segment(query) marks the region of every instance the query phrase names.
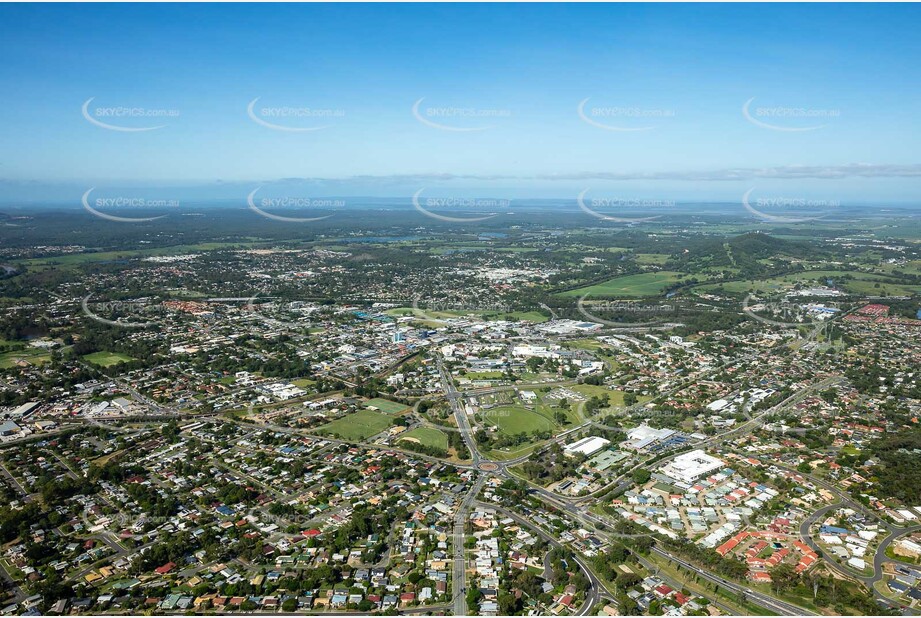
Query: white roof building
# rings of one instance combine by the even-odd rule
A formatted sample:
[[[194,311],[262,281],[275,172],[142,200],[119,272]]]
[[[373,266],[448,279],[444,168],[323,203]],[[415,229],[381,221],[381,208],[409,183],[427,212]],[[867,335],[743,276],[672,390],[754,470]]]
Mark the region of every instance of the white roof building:
[[[591,436],[565,446],[563,450],[567,454],[575,456],[579,454],[583,455],[590,456],[599,451],[603,448],[610,444],[610,440],[599,437]]]
[[[658,441],[664,440],[676,433],[673,429],[657,429],[649,426],[644,423],[628,431],[627,434],[628,440],[623,443],[624,447],[636,450],[641,450]]]
[[[669,477],[682,482],[689,483],[707,474],[724,466],[724,461],[707,454],[702,450],[698,449],[678,456],[663,468],[661,472]]]

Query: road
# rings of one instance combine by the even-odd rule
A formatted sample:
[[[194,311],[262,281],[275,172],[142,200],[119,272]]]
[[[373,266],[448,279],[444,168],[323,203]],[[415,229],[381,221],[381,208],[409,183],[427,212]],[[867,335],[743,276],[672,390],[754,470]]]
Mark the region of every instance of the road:
[[[798,606],[755,591],[733,582],[712,574],[697,566],[673,555],[653,545],[652,551],[668,559],[679,566],[698,575],[707,580],[738,595],[743,595],[769,610],[777,612],[783,615],[816,615],[816,614]]]
[[[802,522],[800,526],[800,535],[811,549],[824,558],[827,565],[831,568],[847,578],[860,581],[871,590],[877,602],[890,607],[894,602],[879,592],[875,587],[876,583],[884,578],[883,566],[884,562],[900,563],[900,561],[887,557],[885,552],[889,545],[898,537],[916,532],[921,531],[921,525],[903,528],[889,527],[889,533],[880,543],[873,556],[873,568],[874,572],[872,576],[865,575],[841,564],[837,559],[823,551],[814,540],[812,528],[824,519],[828,513],[847,507],[852,507],[853,501],[848,499],[820,508]],[[917,615],[917,611],[907,608],[903,614],[908,615]],[[909,567],[918,568],[915,564],[905,563]]]
[[[442,385],[475,466],[479,468],[487,464],[491,466],[498,477],[521,479],[511,474],[506,467],[519,461],[492,462],[483,458],[477,448],[462,401],[463,395],[458,392],[443,365],[440,358],[436,362],[441,377]],[[813,615],[803,608],[754,591],[744,586],[712,574],[654,545],[653,551],[685,569],[698,574],[705,579],[737,594],[744,595],[766,608],[784,615]],[[749,433],[759,427],[768,416],[800,401],[814,391],[829,386],[843,379],[839,377],[827,377],[798,391],[786,399],[739,426],[728,431],[700,442],[696,446],[704,448],[721,444],[725,441]],[[580,503],[594,496],[573,499],[553,493],[540,486],[528,482],[533,494],[556,509],[593,528],[609,528],[614,523],[606,518],[590,512]],[[592,583],[587,611],[599,599],[604,586],[584,563],[579,564],[587,572]],[[465,608],[465,601],[455,598],[455,615],[465,615],[460,610]],[[621,535],[598,530],[598,535],[611,538],[636,535]],[[612,483],[630,483],[626,477],[629,472]],[[677,454],[656,461],[657,464],[666,462]],[[457,522],[455,522],[455,544],[457,541]],[[635,467],[640,467],[650,461],[646,460]],[[455,562],[455,575],[458,566]]]
[[[590,582],[590,588],[587,593],[585,602],[576,615],[588,615],[599,602],[604,599],[613,601],[614,597],[607,589],[603,582],[597,577],[578,554],[571,552],[576,562]],[[516,521],[523,526],[530,529],[546,542],[560,549],[567,549],[559,540],[520,515],[506,508],[490,503],[482,503],[484,507],[495,509]]]
[[[478,467],[481,460],[469,421],[463,403],[463,395],[459,393],[454,385],[453,381],[443,365],[442,358],[437,358],[437,366],[441,379],[443,389],[454,414],[458,428],[465,443],[470,453],[474,467]]]
[[[525,460],[530,456],[507,461],[492,461],[480,454],[464,404],[464,397],[470,394],[458,392],[440,357],[436,363],[445,396],[454,414],[458,429],[470,453],[471,464],[449,463],[456,468],[478,471],[475,480],[459,505],[454,517],[453,544],[454,557],[451,605],[443,607],[458,616],[467,615],[466,596],[466,553],[464,545],[466,522],[481,490],[489,475],[480,472],[488,472],[500,478],[522,480],[508,471],[508,467]],[[545,504],[590,528],[595,528],[599,537],[609,541],[619,538],[650,535],[608,532],[615,523],[611,518],[588,511],[586,502],[596,496],[573,498],[560,495],[528,482],[534,495]],[[810,615],[805,609],[712,574],[657,546],[653,546],[652,551],[676,565],[724,589],[747,597],[762,607],[781,614],[794,615]],[[837,377],[828,377],[806,387],[737,427],[699,442],[697,448],[714,447],[747,434],[759,427],[768,416],[800,401],[815,390],[825,388],[842,379]],[[443,459],[430,457],[411,451],[388,446],[327,438],[286,427],[266,424],[247,427],[298,435],[359,448],[403,453],[410,457],[444,463]],[[573,553],[580,569],[584,571],[590,583],[583,606],[578,611],[578,615],[589,615],[601,600],[614,598],[602,582],[578,554]],[[556,547],[563,547],[559,540],[513,511],[489,504],[525,526]],[[894,532],[884,540],[875,562],[877,576],[861,580],[870,585],[881,577],[884,548],[898,536],[914,529],[906,529]],[[159,411],[169,409],[155,403],[128,387],[127,391],[137,400]],[[564,440],[568,434],[590,427],[590,421],[554,437],[554,441]],[[618,488],[629,481],[626,474],[603,488],[609,492],[612,485]],[[117,544],[113,547],[109,539],[99,538],[118,553],[136,554],[141,548],[119,552]],[[639,560],[649,569],[656,569],[655,565],[640,555]],[[660,465],[676,455],[670,455],[655,462]],[[682,582],[672,582],[663,577],[673,587],[680,587]],[[725,612],[727,608],[718,601],[713,602]],[[216,417],[219,421],[237,422],[224,417]],[[649,458],[636,466],[650,465]],[[804,537],[809,542],[808,525]],[[421,609],[435,610],[436,606]]]
[[[452,588],[453,598],[453,611],[455,616],[467,616],[466,597],[466,568],[465,529],[470,511],[487,477],[480,475],[459,505],[455,516],[453,536],[453,546],[454,558]]]
[[[474,468],[488,470],[500,477],[509,479],[514,478],[507,470],[507,466],[512,465],[523,459],[500,462],[487,460],[479,453],[463,403],[463,394],[458,393],[440,358],[436,360],[446,398],[450,403],[458,427],[471,456]],[[486,479],[484,475],[479,477],[459,508],[455,518],[454,534],[454,616],[467,616],[464,540],[464,530],[467,514]],[[577,561],[591,583],[586,600],[578,615],[587,615],[600,599],[603,591],[607,593],[602,583],[581,559],[576,555]],[[558,547],[563,547],[556,539],[547,535],[519,516],[508,511],[509,515],[540,533],[544,538]],[[459,590],[456,582],[465,582]]]

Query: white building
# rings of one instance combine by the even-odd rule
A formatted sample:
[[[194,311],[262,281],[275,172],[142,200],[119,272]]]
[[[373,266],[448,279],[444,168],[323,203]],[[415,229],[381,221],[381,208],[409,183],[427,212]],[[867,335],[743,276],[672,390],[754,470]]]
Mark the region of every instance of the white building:
[[[599,437],[591,436],[565,446],[563,450],[567,454],[572,456],[579,455],[591,456],[610,444],[609,440]]]
[[[676,433],[673,429],[657,429],[644,424],[627,431],[628,440],[621,444],[626,448],[639,451],[659,441],[664,440]]]
[[[707,454],[702,450],[698,449],[678,456],[663,468],[660,472],[674,479],[686,483],[690,483],[707,474],[724,466],[724,461]]]

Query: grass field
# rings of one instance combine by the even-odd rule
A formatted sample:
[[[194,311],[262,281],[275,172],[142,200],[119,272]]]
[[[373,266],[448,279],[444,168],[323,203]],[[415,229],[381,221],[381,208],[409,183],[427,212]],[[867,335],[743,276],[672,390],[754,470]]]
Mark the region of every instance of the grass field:
[[[366,406],[375,408],[381,412],[388,414],[398,414],[409,408],[405,404],[380,398],[375,398],[366,402]]]
[[[441,431],[433,428],[423,427],[419,427],[405,433],[400,436],[400,441],[408,440],[421,443],[421,444],[442,449],[447,451],[448,447],[448,437]]]
[[[492,380],[501,379],[504,374],[500,371],[481,371],[477,372],[469,372],[465,373],[463,377],[467,378],[471,380]]]
[[[611,406],[623,406],[623,401],[624,393],[621,391],[609,389],[603,386],[599,386],[587,384],[581,384],[570,387],[572,390],[588,397],[599,396],[608,396]]]
[[[73,267],[88,263],[126,260],[150,256],[174,255],[200,251],[210,251],[218,249],[237,248],[246,248],[266,243],[266,241],[243,241],[239,242],[208,242],[124,251],[87,252],[37,258],[31,258],[13,261],[16,265],[28,267],[32,269],[51,266],[66,267]]]
[[[119,353],[102,351],[90,354],[84,356],[83,359],[89,362],[103,367],[107,367],[134,360],[135,359],[127,355]]]
[[[797,283],[812,282],[824,284],[826,279],[832,279],[836,285],[853,294],[878,296],[893,295],[911,295],[921,291],[921,286],[901,283],[888,275],[855,271],[825,270],[813,270],[760,280],[734,281],[718,284],[706,284],[694,287],[698,290],[708,291],[721,287],[728,293],[740,294],[750,292],[760,293],[775,292],[789,288]],[[850,277],[850,280],[842,280],[842,277]]]
[[[554,422],[537,412],[515,405],[517,406],[504,406],[492,409],[483,413],[484,422],[489,425],[497,426],[500,432],[510,436],[521,433],[530,433],[534,431],[552,431],[556,426]]]
[[[318,428],[317,433],[333,436],[337,435],[346,440],[363,440],[379,433],[391,426],[391,417],[371,410],[361,410],[337,419]]]
[[[636,253],[635,256],[635,261],[639,264],[660,266],[665,264],[669,257],[667,254]]]
[[[431,254],[442,255],[461,252],[480,251],[500,252],[511,253],[525,253],[538,251],[539,249],[532,247],[497,247],[482,245],[484,246],[447,246],[433,247],[428,250]]]
[[[25,347],[19,350],[7,351],[0,354],[0,368],[4,369],[13,367],[23,363],[27,363],[31,365],[36,365],[49,362],[51,358],[50,353],[46,350],[38,348]]]
[[[675,271],[660,271],[655,272],[624,276],[615,278],[602,283],[564,292],[560,295],[570,297],[579,297],[587,294],[593,297],[641,297],[658,295],[679,281],[683,274]]]

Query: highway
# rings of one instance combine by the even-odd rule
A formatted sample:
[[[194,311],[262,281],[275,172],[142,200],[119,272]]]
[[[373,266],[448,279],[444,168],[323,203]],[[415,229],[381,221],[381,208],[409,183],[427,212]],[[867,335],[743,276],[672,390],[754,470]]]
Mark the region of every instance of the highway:
[[[783,615],[817,615],[801,607],[758,592],[736,583],[712,574],[697,566],[673,555],[653,545],[652,551],[666,558],[685,569],[692,572],[709,581],[738,595],[743,595],[765,608]]]

